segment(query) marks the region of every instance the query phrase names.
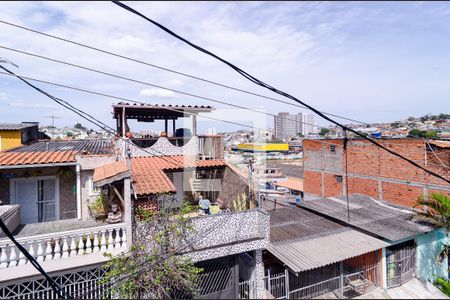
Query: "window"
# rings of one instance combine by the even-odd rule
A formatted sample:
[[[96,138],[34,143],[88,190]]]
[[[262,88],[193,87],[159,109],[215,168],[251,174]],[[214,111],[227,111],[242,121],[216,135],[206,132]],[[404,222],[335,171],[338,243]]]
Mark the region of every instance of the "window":
[[[336,151],[336,146],[334,145],[330,145],[330,152],[335,153]]]
[[[88,193],[89,196],[95,196],[100,194],[100,189],[96,188],[94,185],[93,181],[93,177],[89,175],[87,183]]]
[[[341,175],[336,175],[336,180],[338,183],[342,183],[343,179],[343,176]]]

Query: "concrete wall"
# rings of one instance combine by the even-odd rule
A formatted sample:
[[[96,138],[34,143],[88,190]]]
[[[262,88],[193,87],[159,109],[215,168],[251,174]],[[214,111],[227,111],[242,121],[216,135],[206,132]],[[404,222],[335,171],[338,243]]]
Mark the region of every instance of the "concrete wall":
[[[1,130],[0,133],[0,151],[6,150],[9,149],[16,147],[21,146],[21,130]]]
[[[348,184],[349,194],[361,194],[407,206],[413,206],[419,196],[427,196],[434,192],[450,195],[450,187],[442,180],[436,178],[413,166],[407,162],[364,140],[349,140],[347,149],[348,163]],[[323,196],[341,196],[346,194],[345,177],[345,158],[342,140],[303,140],[304,175],[304,189],[305,193]],[[379,140],[378,142],[389,149],[394,151],[445,177],[450,177],[450,170],[443,167],[436,159],[432,151],[427,151],[423,139],[398,139],[396,140]],[[450,149],[434,149],[441,158],[450,157]],[[342,176],[343,181],[339,182],[337,176]],[[333,152],[331,144],[335,144]]]
[[[443,249],[443,243],[447,238],[444,229],[440,229],[431,232],[427,234],[422,235],[416,238],[417,248],[417,277],[433,282],[438,277],[448,278],[448,258],[445,258],[443,262],[439,263],[436,258]]]

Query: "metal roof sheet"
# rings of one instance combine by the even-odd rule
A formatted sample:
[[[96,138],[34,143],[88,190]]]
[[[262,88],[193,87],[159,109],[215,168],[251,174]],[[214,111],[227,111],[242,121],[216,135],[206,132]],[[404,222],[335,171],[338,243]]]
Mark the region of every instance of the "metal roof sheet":
[[[38,141],[31,144],[27,145],[7,151],[8,152],[43,152],[66,151],[78,151],[83,152],[87,154],[113,154],[113,144],[112,140],[104,139],[81,139],[79,140],[63,140],[59,141],[55,140],[50,140]]]
[[[299,207],[291,206],[285,206],[280,209],[269,211],[270,217],[270,243],[267,250],[284,263],[295,272],[300,272],[324,266],[350,258],[368,253],[390,245],[390,244],[346,226],[339,224],[319,215]]]
[[[333,232],[327,235],[315,237],[310,239],[295,241],[290,241],[278,243],[270,243],[267,249],[276,257],[284,263],[295,272],[300,272],[324,266],[374,251],[390,245],[380,240],[350,228],[344,230],[339,232]]]
[[[374,235],[384,238],[391,241],[396,241],[414,237],[414,236],[428,232],[437,228],[432,224],[416,218],[416,214],[411,209],[407,207],[392,206],[375,200],[370,197],[361,195],[353,195],[349,197],[349,210],[350,222],[348,219],[347,204],[345,199],[331,198],[320,198],[302,201],[300,206],[327,216],[363,230]]]

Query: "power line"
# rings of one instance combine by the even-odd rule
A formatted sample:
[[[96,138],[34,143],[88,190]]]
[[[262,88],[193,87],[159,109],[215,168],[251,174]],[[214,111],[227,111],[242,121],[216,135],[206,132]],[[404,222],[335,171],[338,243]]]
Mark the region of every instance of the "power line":
[[[131,99],[103,93],[86,89],[48,81],[25,76],[19,75],[21,77],[28,80],[39,82],[51,85],[69,89],[90,94],[103,97],[119,100],[128,101],[136,103],[145,105],[149,105],[149,103],[135,100]],[[221,119],[202,115],[197,115],[198,117],[210,119],[221,122],[228,123],[239,126],[262,130],[273,131],[272,129],[268,128],[267,129],[254,127],[246,124]],[[328,142],[324,140],[317,139],[313,140],[324,144],[331,145],[341,147],[344,145],[337,143]],[[415,153],[423,154],[420,151],[414,150],[409,147],[405,146],[400,146],[400,147],[408,150],[408,154]],[[107,132],[110,134],[115,135],[116,131],[107,125],[103,123],[103,127],[99,127],[105,130],[104,126],[108,126],[115,133]],[[172,108],[164,107],[160,107],[167,110],[179,112],[179,110]],[[3,75],[14,76],[14,75],[3,72],[0,72]],[[195,113],[183,112],[189,115],[196,115]],[[427,164],[427,166],[440,166],[440,165],[431,164]],[[357,152],[366,154],[368,152],[362,151],[356,151]],[[446,155],[443,153],[435,153],[435,155]],[[416,160],[412,160],[418,163],[422,163],[422,161]],[[450,157],[449,155],[444,157]],[[144,148],[139,148],[142,150]],[[355,150],[351,151],[355,152]]]
[[[213,53],[191,42],[177,34],[161,24],[151,19],[130,7],[118,1],[113,0],[112,2],[122,8],[146,20],[181,41],[203,53],[204,53],[218,60],[227,65],[245,78],[254,83],[273,92],[285,97],[305,106],[324,119],[334,124],[367,140],[394,155],[403,159],[416,167],[421,169],[433,176],[441,179],[450,184],[450,180],[446,179],[442,176],[434,172],[423,167],[411,160],[394,151],[390,150],[374,140],[369,138],[358,132],[332,119],[310,105],[289,94],[278,89],[256,78],[233,64]]]
[[[140,101],[122,97],[112,95],[75,87],[61,84],[55,83],[49,81],[41,80],[25,76],[20,75],[20,77],[29,80],[48,84],[61,87],[70,89],[95,95],[100,96],[106,97],[114,99],[128,101],[140,104],[150,105],[150,103]],[[160,108],[171,111],[177,112],[181,112],[188,115],[194,115],[199,117],[213,120],[230,124],[245,127],[252,129],[266,130],[271,131],[275,131],[270,128],[264,129],[266,128],[260,128],[245,124],[231,121],[213,117],[202,115],[198,115],[198,114],[185,111],[181,111],[175,108],[163,107],[161,106]],[[14,76],[16,75],[9,74],[4,72],[0,72],[0,74],[10,76]],[[104,129],[103,127],[100,128]]]
[[[49,61],[74,67],[100,74],[124,80],[145,85],[169,91],[191,97],[201,99],[212,102],[218,103],[229,106],[247,110],[266,115],[278,118],[280,117],[276,115],[271,113],[265,112],[255,109],[235,104],[230,103],[225,101],[217,100],[212,98],[194,94],[187,92],[178,90],[139,80],[107,72],[101,70],[95,69],[64,61],[40,55],[33,53],[20,50],[0,45],[0,48],[22,54],[30,56],[35,57]],[[297,123],[304,124],[312,126],[319,128],[327,128],[321,126],[305,122],[299,121],[289,118],[283,118]]]
[[[0,23],[11,26],[48,37],[86,48],[92,50],[117,57],[123,59],[141,64],[172,73],[208,83],[221,87],[240,92],[274,101],[292,106],[306,109],[310,110],[307,106],[300,105],[279,99],[267,96],[228,85],[220,83],[200,77],[189,74],[153,64],[134,58],[89,45],[79,42],[64,38],[54,35],[16,24],[6,21],[0,20]],[[322,113],[339,118],[358,123],[366,125],[370,125],[368,123],[360,121],[350,118],[322,111]]]

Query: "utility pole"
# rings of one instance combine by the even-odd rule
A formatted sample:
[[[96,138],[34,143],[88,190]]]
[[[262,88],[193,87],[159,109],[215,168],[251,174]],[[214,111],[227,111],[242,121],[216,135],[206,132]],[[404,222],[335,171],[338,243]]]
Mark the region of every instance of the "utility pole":
[[[52,130],[51,137],[53,140],[54,136],[55,124],[55,119],[61,119],[62,117],[52,115],[50,116],[46,116],[43,118],[51,118],[52,120]]]

